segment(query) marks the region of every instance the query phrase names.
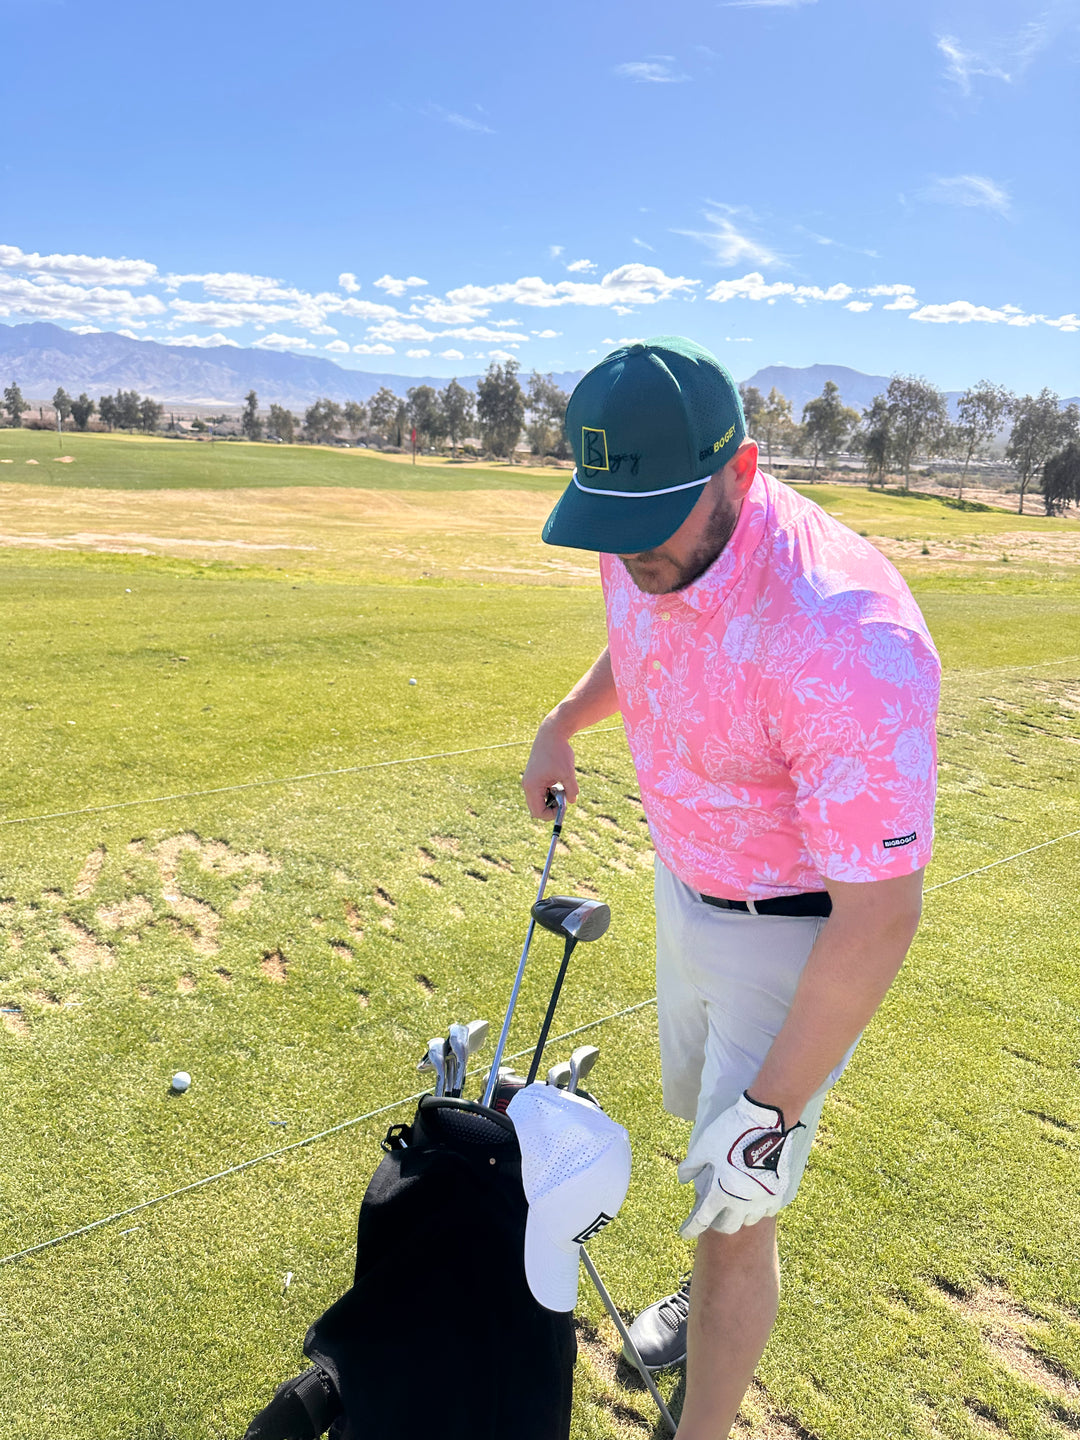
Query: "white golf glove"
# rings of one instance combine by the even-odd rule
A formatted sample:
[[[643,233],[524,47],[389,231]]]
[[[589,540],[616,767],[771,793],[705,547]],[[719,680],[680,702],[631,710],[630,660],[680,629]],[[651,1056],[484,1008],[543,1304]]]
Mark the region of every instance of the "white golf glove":
[[[695,1238],[710,1227],[729,1234],[777,1213],[783,1204],[790,1177],[789,1137],[802,1127],[801,1123],[785,1129],[781,1110],[752,1101],[745,1091],[736,1103],[709,1124],[693,1142],[685,1160],[677,1167],[680,1182],[694,1182],[697,1198],[694,1209],[679,1231],[687,1239]]]

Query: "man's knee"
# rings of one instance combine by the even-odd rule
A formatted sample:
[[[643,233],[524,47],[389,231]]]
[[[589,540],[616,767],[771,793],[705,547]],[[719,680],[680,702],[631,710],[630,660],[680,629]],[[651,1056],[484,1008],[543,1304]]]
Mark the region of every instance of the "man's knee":
[[[697,1241],[696,1271],[703,1267],[708,1271],[720,1269],[727,1271],[738,1270],[759,1272],[763,1268],[777,1270],[776,1217],[766,1217],[755,1224],[742,1227],[730,1235],[714,1230],[706,1230]]]

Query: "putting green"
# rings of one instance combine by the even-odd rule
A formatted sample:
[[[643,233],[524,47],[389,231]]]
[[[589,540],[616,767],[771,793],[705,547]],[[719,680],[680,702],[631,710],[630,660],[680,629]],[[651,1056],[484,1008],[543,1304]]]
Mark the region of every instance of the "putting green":
[[[547,832],[525,816],[516,783],[536,721],[604,643],[595,588],[343,581],[157,559],[0,551],[6,685],[0,698],[0,1067],[6,1159],[0,1175],[1,1257],[174,1191],[182,1193],[0,1268],[5,1434],[20,1440],[184,1440],[235,1437],[278,1380],[299,1366],[304,1327],[349,1280],[355,1209],[388,1123],[407,1117],[423,1046],[455,1019],[501,1018]],[[1061,1436],[1080,1426],[1080,1244],[1075,855],[1080,824],[1078,597],[1061,591],[986,592],[955,580],[918,589],[945,663],[938,843],[923,926],[908,964],[830,1102],[800,1202],[784,1217],[785,1306],[746,1409],[746,1435],[862,1440],[891,1436]],[[576,955],[555,1027],[560,1033],[613,1015],[586,1034],[602,1049],[593,1088],[632,1135],[636,1169],[625,1209],[592,1247],[600,1271],[626,1313],[673,1285],[692,1252],[675,1233],[688,1205],[674,1170],[688,1127],[661,1112],[651,982],[649,849],[621,730],[602,727],[578,742],[584,785],[558,856],[555,888],[603,894],[615,916],[607,937]],[[615,1373],[615,1331],[584,1286],[575,1437],[647,1434],[655,1424],[647,1394]],[[511,1046],[523,1049],[538,1026],[560,948],[539,938]],[[246,1161],[329,1130],[323,1137],[236,1171]],[[168,1093],[176,1069],[194,1076],[186,1096]],[[418,1314],[416,1347],[440,1340]]]

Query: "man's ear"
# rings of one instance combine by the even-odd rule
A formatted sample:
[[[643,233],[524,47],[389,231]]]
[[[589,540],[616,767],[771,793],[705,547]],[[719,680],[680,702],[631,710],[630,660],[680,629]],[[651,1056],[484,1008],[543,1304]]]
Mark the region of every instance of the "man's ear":
[[[749,491],[758,468],[758,446],[752,439],[744,439],[725,468],[731,476],[731,485],[736,497],[741,500]]]

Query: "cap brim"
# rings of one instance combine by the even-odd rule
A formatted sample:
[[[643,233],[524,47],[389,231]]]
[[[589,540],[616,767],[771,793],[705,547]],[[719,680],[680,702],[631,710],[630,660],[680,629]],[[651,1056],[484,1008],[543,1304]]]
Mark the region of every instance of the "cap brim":
[[[545,522],[541,538],[548,544],[616,554],[635,554],[659,547],[677,531],[689,515],[708,480],[708,475],[698,483],[662,495],[616,496],[584,492],[572,481]]]
[[[580,1260],[580,1247],[575,1243],[569,1250],[554,1241],[530,1208],[526,1224],[524,1252],[525,1272],[530,1291],[541,1306],[555,1312],[568,1312],[574,1309],[577,1302]]]

